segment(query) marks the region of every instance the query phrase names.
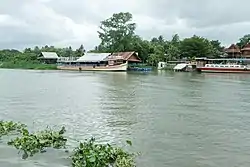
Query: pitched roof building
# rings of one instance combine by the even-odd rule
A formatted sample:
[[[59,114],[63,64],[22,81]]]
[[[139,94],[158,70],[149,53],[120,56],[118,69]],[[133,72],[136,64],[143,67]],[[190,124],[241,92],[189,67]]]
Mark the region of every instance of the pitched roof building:
[[[242,54],[242,56],[246,58],[250,58],[250,43],[246,44],[241,50]]]
[[[141,62],[141,60],[136,52],[132,51],[133,52],[119,52],[113,53],[109,56],[107,58],[108,60],[117,59],[121,59],[125,61],[132,62]]]
[[[233,44],[231,44],[230,47],[225,49],[225,53],[227,54],[227,57],[239,57],[241,55],[241,51],[239,47],[237,45]]]
[[[38,57],[38,59],[44,63],[49,64],[54,64],[56,63],[58,58],[59,58],[56,52],[41,52]]]
[[[41,58],[48,59],[58,59],[58,56],[56,52],[41,52],[42,53],[38,56]]]

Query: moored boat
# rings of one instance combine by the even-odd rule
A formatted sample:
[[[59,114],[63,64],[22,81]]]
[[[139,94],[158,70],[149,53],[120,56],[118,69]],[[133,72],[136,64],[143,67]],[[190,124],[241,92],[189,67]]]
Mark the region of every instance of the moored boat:
[[[249,66],[250,60],[248,59],[213,59],[199,58],[197,61],[197,68],[196,66],[197,71],[203,72],[218,73],[250,73],[250,64]]]
[[[87,71],[126,71],[128,67],[128,65],[127,61],[122,61],[124,60],[120,58],[114,59],[109,59],[110,53],[86,53],[86,54],[78,59],[74,60],[68,60],[62,59],[58,61],[58,65],[57,68],[61,70],[68,70]]]
[[[78,64],[72,65],[68,65],[62,64],[64,65],[58,65],[57,68],[61,70],[67,70],[88,71],[127,71],[128,66],[126,61],[126,63],[124,63],[116,65],[112,65],[106,64],[108,65],[92,64],[84,65]]]
[[[87,71],[127,71],[129,62],[132,63],[136,63],[141,62],[141,61],[136,52],[117,52],[115,53],[87,53],[78,59],[70,57],[62,57],[57,60],[57,68],[61,70],[68,70]]]

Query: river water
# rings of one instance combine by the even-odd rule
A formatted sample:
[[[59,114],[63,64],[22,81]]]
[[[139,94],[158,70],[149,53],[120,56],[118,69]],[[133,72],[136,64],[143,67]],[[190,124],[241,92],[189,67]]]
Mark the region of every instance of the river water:
[[[71,139],[68,145],[73,147],[78,143],[74,140],[83,140],[92,136],[102,142],[109,142],[121,145],[128,139],[133,142],[132,151],[138,151],[142,154],[137,160],[138,167],[235,167],[250,167],[250,75],[240,74],[207,74],[162,72],[142,73],[121,73],[87,72],[40,71],[24,70],[9,70],[1,69],[0,74],[0,119],[19,121],[28,124],[31,129],[40,130],[48,125],[54,127],[66,126],[68,135]],[[58,167],[69,166],[66,153],[58,151],[52,151],[47,154],[38,155],[28,160],[21,160],[16,150],[8,146],[0,139],[0,166],[7,167],[31,167],[35,166],[52,167]]]

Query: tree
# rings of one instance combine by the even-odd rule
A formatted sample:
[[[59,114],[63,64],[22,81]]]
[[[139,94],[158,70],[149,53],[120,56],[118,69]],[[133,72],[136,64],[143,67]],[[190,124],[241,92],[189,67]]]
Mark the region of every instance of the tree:
[[[165,41],[163,36],[161,34],[158,38],[154,37],[151,39],[151,43],[156,44],[164,45],[164,43]]]
[[[175,60],[180,59],[181,52],[180,51],[180,41],[179,36],[180,35],[177,34],[173,35],[172,40],[168,42],[166,40],[165,44],[165,48],[166,58],[168,60]]]
[[[212,52],[210,57],[213,58],[219,58],[223,53],[224,47],[221,46],[221,42],[218,40],[211,40],[210,43],[212,45],[208,45],[212,48],[211,49]]]
[[[182,54],[182,56],[189,58],[198,57],[210,57],[213,53],[213,48],[210,42],[206,39],[205,38],[194,35],[194,36],[190,38],[186,38],[182,41],[180,46],[180,50]]]
[[[80,57],[84,55],[85,50],[83,44],[81,44],[79,48],[80,49],[76,49],[75,54],[76,57]]]
[[[166,61],[165,58],[164,47],[158,44],[156,45],[154,45],[153,48],[154,52],[149,55],[147,63],[148,62],[150,65],[155,66],[156,66],[158,62],[162,61]]]
[[[238,43],[236,44],[241,48],[242,48],[247,44],[250,42],[250,34],[246,34],[248,35],[245,35],[241,38],[240,38]]]
[[[101,44],[102,48],[105,48],[105,51],[111,52],[120,51],[126,51],[130,50],[131,46],[132,46],[131,41],[134,35],[135,27],[136,29],[136,24],[131,22],[132,20],[132,14],[127,12],[126,13],[122,12],[118,13],[116,13],[112,15],[113,16],[101,22],[100,31],[98,31],[99,37],[101,40]]]
[[[70,57],[75,56],[73,54],[72,47],[70,45],[67,49],[66,47],[66,51],[65,54],[66,52],[66,57]]]
[[[211,40],[210,42],[214,48],[218,50],[219,51],[223,51],[224,48],[221,46],[221,42],[218,40]]]
[[[164,44],[164,38],[161,34],[158,38],[159,45],[160,44]]]
[[[178,34],[174,34],[172,37],[171,43],[176,46],[177,45],[181,44],[180,43],[180,38]]]
[[[33,52],[38,55],[41,53],[40,49],[37,45],[36,47],[35,45],[34,50]]]
[[[178,46],[175,45],[171,43],[169,43],[166,53],[166,58],[168,61],[171,60],[176,60],[180,58],[180,51],[178,47]]]
[[[158,43],[158,39],[155,37],[154,36],[151,40],[151,43]]]
[[[31,53],[32,52],[31,48],[25,48],[24,51],[24,53]]]

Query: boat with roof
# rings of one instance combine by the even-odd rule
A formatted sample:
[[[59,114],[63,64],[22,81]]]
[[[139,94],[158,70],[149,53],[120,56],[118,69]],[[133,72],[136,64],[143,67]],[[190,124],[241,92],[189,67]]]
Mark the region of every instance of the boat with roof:
[[[204,72],[223,73],[250,73],[250,44],[245,45],[241,50],[237,45],[233,44],[229,47],[230,48],[225,49],[226,56],[224,58],[212,59],[204,57],[202,58],[196,58],[196,67],[197,71]]]
[[[224,73],[250,73],[250,60],[248,59],[240,59],[242,58],[236,59],[222,59],[224,58],[218,59],[199,58],[195,60],[197,61],[196,67],[197,71],[203,72]]]
[[[127,71],[129,62],[140,62],[140,60],[136,52],[119,52],[117,53],[87,53],[83,56],[77,59],[73,59],[68,57],[66,58],[62,58],[58,59],[57,64],[57,68],[61,70],[67,70],[88,71]]]

